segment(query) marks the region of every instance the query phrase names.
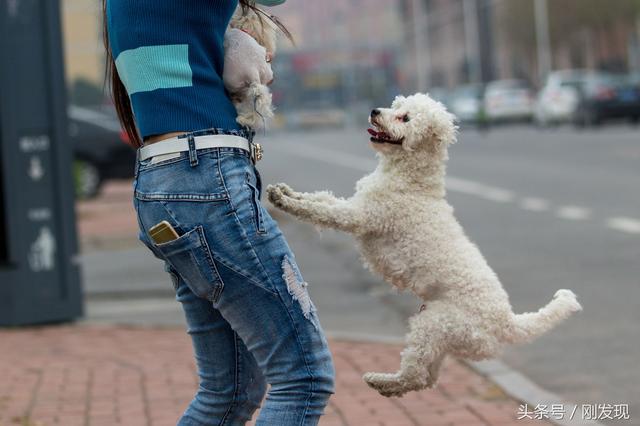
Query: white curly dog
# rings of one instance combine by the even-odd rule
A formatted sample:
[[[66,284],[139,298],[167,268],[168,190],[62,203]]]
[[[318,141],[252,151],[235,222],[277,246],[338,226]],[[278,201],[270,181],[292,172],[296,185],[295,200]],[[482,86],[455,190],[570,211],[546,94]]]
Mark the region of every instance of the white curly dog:
[[[461,358],[480,360],[497,356],[505,343],[525,343],[544,333],[581,308],[574,293],[569,290],[559,290],[550,303],[536,312],[517,315],[513,313],[507,293],[475,244],[471,242],[454,216],[453,209],[445,199],[445,163],[448,157],[448,146],[456,141],[456,128],[453,115],[447,112],[444,106],[423,93],[407,97],[397,97],[391,107],[372,110],[370,118],[371,145],[378,153],[379,163],[375,171],[358,182],[355,195],[348,199],[336,198],[330,192],[297,193],[283,183],[267,188],[269,199],[274,205],[298,218],[323,227],[338,229],[354,235],[358,241],[366,265],[395,287],[412,291],[424,301],[423,309],[409,320],[410,328],[402,354],[400,371],[392,374],[366,373],[363,379],[384,396],[401,396],[407,392],[435,386],[443,357],[449,354]]]

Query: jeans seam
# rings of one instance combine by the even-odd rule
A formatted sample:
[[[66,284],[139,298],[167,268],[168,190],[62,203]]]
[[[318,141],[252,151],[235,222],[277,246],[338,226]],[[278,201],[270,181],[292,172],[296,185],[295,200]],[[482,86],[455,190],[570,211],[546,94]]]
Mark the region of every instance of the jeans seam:
[[[310,378],[311,383],[309,395],[305,403],[303,414],[301,421],[300,426],[304,426],[305,420],[309,407],[312,396],[315,391],[316,378],[314,375],[310,366],[305,352],[303,343],[300,338],[298,327],[292,315],[292,313],[288,306],[282,298],[279,292],[280,302],[284,305],[285,309],[293,327],[294,332],[297,344],[298,351],[300,355],[304,362],[305,367]]]
[[[251,204],[253,212],[253,217],[256,228],[257,233],[260,235],[265,235],[267,234],[259,204],[259,195],[257,187],[253,185],[250,181],[250,175],[247,171],[245,180],[246,184],[249,188],[251,199]]]
[[[224,426],[227,422],[231,413],[237,404],[237,400],[239,395],[240,383],[239,384],[241,369],[240,364],[241,360],[240,359],[238,347],[238,336],[234,331],[234,351],[235,357],[234,380],[234,392],[232,401],[227,410],[221,419],[220,426]]]
[[[255,249],[251,241],[248,237],[245,231],[245,236],[243,236],[251,250],[253,254],[256,258],[260,266],[261,271],[264,275],[272,288],[266,290],[272,293],[279,295],[277,288],[275,284],[272,280],[270,275],[264,265],[262,260]],[[243,230],[242,224],[237,214],[234,209],[233,216],[236,223]]]
[[[215,261],[220,262],[224,266],[234,272],[238,274],[262,289],[274,296],[278,296],[277,291],[269,289],[265,289],[256,279],[250,277],[248,273],[242,269],[234,265],[229,263],[225,260],[219,256],[212,252],[212,255]]]
[[[256,258],[260,266],[261,271],[270,285],[272,289],[264,289],[269,292],[273,293],[279,296],[277,288],[271,278],[262,261],[258,255],[250,239],[246,235],[242,237],[245,238],[253,254]],[[240,220],[237,214],[237,212],[231,196],[228,190],[221,168],[221,164],[222,160],[220,159],[217,163],[220,179],[225,192],[227,196],[227,200],[231,208],[232,214],[237,225],[241,230],[245,230],[244,229]],[[259,287],[263,288],[262,286]]]
[[[214,303],[218,301],[224,288],[224,282],[215,264],[215,262],[204,232],[204,229],[201,224],[197,229],[198,236],[200,240],[202,246],[205,251],[205,256],[211,268],[214,273],[214,278],[218,279],[218,284],[213,283],[214,287],[210,293],[209,300]]]
[[[219,156],[217,163],[216,161],[216,166],[218,170],[218,175],[220,179],[220,181],[225,192],[226,198],[230,206],[232,211],[235,213],[235,206],[231,199],[230,193],[227,187],[221,168],[221,164],[223,160],[223,156]]]

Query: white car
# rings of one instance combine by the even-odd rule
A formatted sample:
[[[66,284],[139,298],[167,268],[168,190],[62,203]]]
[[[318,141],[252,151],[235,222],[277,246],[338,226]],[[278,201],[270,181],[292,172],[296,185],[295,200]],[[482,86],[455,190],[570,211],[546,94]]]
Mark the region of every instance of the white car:
[[[534,100],[533,95],[529,87],[524,81],[518,80],[498,80],[490,83],[486,86],[484,103],[485,107],[486,115],[489,121],[495,122],[510,121],[527,121],[531,119],[533,114]]]
[[[473,123],[477,122],[481,119],[482,97],[482,86],[473,84],[460,87],[453,91],[453,92],[449,99],[449,109],[458,119],[461,123]]]
[[[571,121],[574,116],[579,103],[579,89],[590,73],[589,71],[575,70],[565,70],[550,73],[543,88],[540,90],[535,108],[534,117],[537,124],[544,125]]]

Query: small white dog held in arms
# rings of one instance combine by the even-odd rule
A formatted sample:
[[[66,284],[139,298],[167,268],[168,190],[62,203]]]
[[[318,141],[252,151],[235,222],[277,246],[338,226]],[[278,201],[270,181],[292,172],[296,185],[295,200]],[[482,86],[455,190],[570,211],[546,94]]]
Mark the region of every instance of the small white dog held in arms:
[[[448,146],[456,141],[456,128],[453,115],[447,112],[444,106],[423,93],[407,97],[397,97],[391,107],[372,110],[370,118],[371,145],[378,152],[379,163],[375,171],[358,182],[355,195],[348,199],[337,198],[328,192],[297,193],[283,183],[267,188],[270,201],[276,206],[298,218],[320,226],[342,230],[356,236],[366,265],[395,287],[412,291],[424,301],[423,309],[409,320],[410,328],[402,354],[400,370],[394,374],[366,373],[363,379],[384,396],[401,396],[405,393],[435,386],[443,357],[449,354],[461,358],[480,360],[497,356],[505,343],[525,343],[544,333],[581,308],[574,293],[569,290],[558,290],[550,303],[536,312],[517,315],[513,313],[507,293],[475,244],[471,242],[454,216],[453,209],[445,199],[445,164],[448,157]]]
[[[273,80],[273,74],[271,66],[271,59],[275,56],[278,26],[267,13],[260,12],[258,8],[244,8],[239,5],[232,18],[224,39],[225,59],[225,66],[223,72],[223,79],[225,87],[229,93],[238,113],[237,123],[255,130],[265,127],[268,120],[273,117],[272,95],[267,85]]]

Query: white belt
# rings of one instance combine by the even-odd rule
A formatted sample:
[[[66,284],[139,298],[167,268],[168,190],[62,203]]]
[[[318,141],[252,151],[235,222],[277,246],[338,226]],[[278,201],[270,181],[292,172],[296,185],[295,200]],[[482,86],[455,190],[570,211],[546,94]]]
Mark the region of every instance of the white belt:
[[[258,144],[252,144],[244,137],[233,135],[203,135],[194,137],[194,141],[196,150],[211,148],[238,148],[247,151],[251,156],[254,161],[259,161],[262,157],[262,147]],[[144,147],[140,148],[139,152],[141,162],[153,157],[189,151],[189,147],[188,138],[184,137],[181,138],[175,137],[156,142]]]

